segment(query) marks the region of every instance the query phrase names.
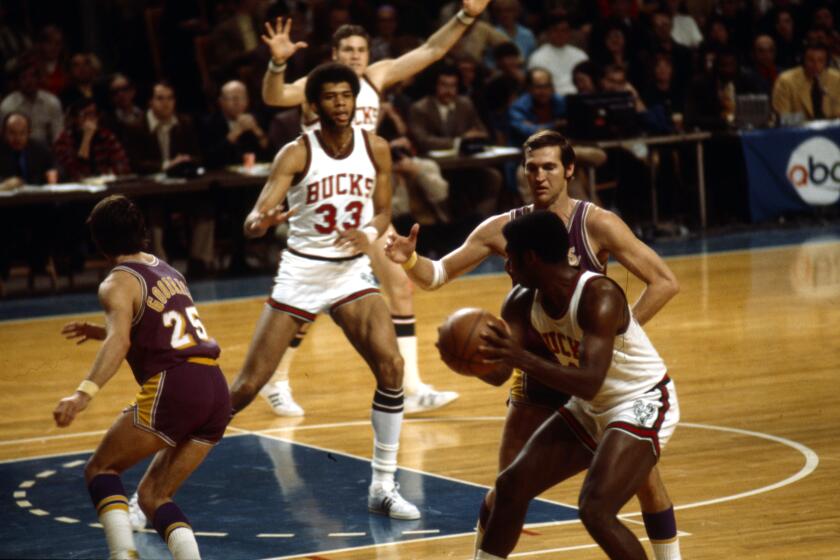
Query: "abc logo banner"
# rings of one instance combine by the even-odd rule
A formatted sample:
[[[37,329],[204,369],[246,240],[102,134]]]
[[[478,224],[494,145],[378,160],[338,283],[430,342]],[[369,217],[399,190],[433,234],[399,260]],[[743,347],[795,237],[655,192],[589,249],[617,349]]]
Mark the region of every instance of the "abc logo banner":
[[[792,151],[787,166],[787,177],[797,193],[805,202],[811,205],[828,205],[836,203],[840,198],[840,149],[832,140],[818,135],[801,143]]]

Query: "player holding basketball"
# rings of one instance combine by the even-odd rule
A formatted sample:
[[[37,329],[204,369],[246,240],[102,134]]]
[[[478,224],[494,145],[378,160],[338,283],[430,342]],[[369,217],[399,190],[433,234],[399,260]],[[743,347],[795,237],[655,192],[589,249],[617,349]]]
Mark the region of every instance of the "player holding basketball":
[[[421,513],[398,493],[394,478],[403,412],[403,365],[387,307],[374,281],[366,251],[390,224],[391,193],[390,184],[391,160],[387,141],[352,124],[360,80],[348,66],[330,62],[313,69],[306,84],[306,98],[321,119],[322,129],[308,132],[282,148],[275,159],[268,180],[243,226],[247,237],[259,237],[276,224],[289,220],[288,248],[284,250],[270,298],[260,318],[243,367],[231,386],[233,411],[243,410],[269,379],[301,325],[312,322],[319,313],[328,312],[373,371],[376,381],[371,414],[374,434],[373,477],[368,500],[369,510],[399,519],[418,519]],[[283,204],[287,196],[291,211],[283,212]]]
[[[491,255],[506,255],[502,227],[514,218],[537,209],[549,210],[558,215],[569,231],[570,259],[584,270],[605,273],[608,256],[612,255],[628,270],[645,283],[645,289],[632,308],[634,317],[642,326],[678,292],[678,283],[672,272],[655,252],[637,239],[618,216],[591,203],[570,198],[566,187],[575,170],[575,152],[563,135],[553,131],[541,131],[528,138],[523,147],[525,173],[534,197],[534,204],[488,218],[471,233],[463,245],[441,259],[434,261],[417,255],[415,249],[419,226],[415,224],[408,237],[390,236],[385,252],[394,262],[401,263],[415,283],[425,289],[436,289],[453,279],[471,270]],[[504,470],[514,459],[533,432],[556,410],[566,402],[568,395],[550,388],[520,371],[515,371],[510,392],[510,401],[499,451],[499,471]],[[655,467],[637,493],[642,509],[644,522],[657,560],[680,559],[675,515],[672,503]],[[481,536],[493,498],[492,490],[482,504],[478,523],[477,544],[481,543]]]
[[[141,388],[135,403],[114,422],[84,469],[85,480],[107,540],[110,558],[138,558],[128,517],[128,500],[119,474],[145,457],[156,454],[139,485],[139,503],[176,560],[200,558],[197,542],[187,519],[171,497],[222,437],[230,416],[230,399],[227,383],[216,361],[221,349],[203,327],[182,274],[144,250],[148,240],[141,211],[129,200],[121,195],[106,197],[93,208],[88,221],[94,241],[114,267],[99,288],[99,297],[106,314],[106,327],[76,322],[66,325],[62,332],[69,338],[105,340],[87,376],[72,395],[61,400],[53,413],[56,424],[62,428],[71,424],[78,413],[85,409],[98,390],[115,375],[125,358]]]
[[[666,366],[632,314],[622,289],[610,278],[570,265],[568,257],[569,245],[566,228],[558,216],[550,211],[536,211],[511,221],[503,227],[507,256],[506,268],[515,284],[503,305],[502,316],[511,330],[492,324],[482,336],[480,351],[488,360],[502,362],[510,376],[512,367],[556,390],[573,396],[538,428],[511,465],[496,478],[495,499],[476,559],[505,559],[516,545],[530,500],[551,487],[588,468],[578,502],[581,522],[610,558],[643,559],[647,557],[639,540],[616,518],[619,511],[647,477],[679,421],[679,408],[674,385],[668,376]],[[548,349],[553,359],[542,357]]]
[[[417,74],[445,55],[486,7],[490,0],[463,0],[461,11],[419,47],[396,59],[385,59],[369,65],[369,34],[359,25],[343,25],[333,35],[332,59],[351,67],[360,79],[361,86],[356,102],[354,124],[374,133],[379,122],[380,92]],[[429,411],[445,406],[459,397],[454,391],[436,391],[420,379],[417,363],[417,346],[412,286],[404,271],[384,256],[383,250],[385,239],[383,235],[368,253],[374,271],[388,299],[400,351],[405,360],[406,413]],[[263,79],[263,97],[266,104],[287,107],[303,106],[303,132],[318,128],[319,118],[306,106],[304,93],[306,76],[288,85],[284,80],[286,61],[298,50],[306,47],[306,43],[290,41],[291,20],[278,19],[274,28],[268,23],[263,40],[271,49],[272,59]],[[305,332],[305,328],[295,339],[275,375],[262,393],[277,414],[286,416],[303,415],[303,409],[293,400],[288,380],[290,364]]]

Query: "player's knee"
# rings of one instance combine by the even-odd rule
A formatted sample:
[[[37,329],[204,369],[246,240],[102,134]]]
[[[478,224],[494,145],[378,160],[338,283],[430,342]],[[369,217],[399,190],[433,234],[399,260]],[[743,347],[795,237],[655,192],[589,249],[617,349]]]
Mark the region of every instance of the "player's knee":
[[[144,480],[137,489],[138,495],[138,504],[148,519],[152,520],[155,512],[165,502],[171,500],[171,496],[166,495],[166,493],[161,491],[154,483]]]
[[[515,470],[507,469],[498,475],[493,491],[494,495],[494,503],[502,503],[509,504],[522,499],[530,500],[530,496],[526,496],[522,490],[523,486]]]
[[[84,475],[86,483],[90,483],[90,481],[97,476],[103,474],[121,474],[105,461],[95,455],[94,454],[87,462],[84,469]]]
[[[389,356],[381,359],[377,362],[377,377],[379,384],[389,388],[398,388],[402,387],[403,377],[404,360],[397,351],[393,356]]]
[[[599,527],[605,526],[609,519],[614,518],[617,513],[616,509],[605,496],[604,496],[596,489],[585,487],[580,494],[578,506],[580,519],[584,525],[591,532]]]

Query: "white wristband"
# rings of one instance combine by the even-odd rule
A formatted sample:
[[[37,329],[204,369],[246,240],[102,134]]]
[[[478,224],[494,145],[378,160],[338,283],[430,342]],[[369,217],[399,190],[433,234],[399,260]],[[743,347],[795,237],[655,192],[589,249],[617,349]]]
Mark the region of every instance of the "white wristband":
[[[433,270],[433,277],[431,282],[428,288],[430,290],[434,290],[445,284],[447,282],[448,278],[445,268],[441,260],[432,260]]]
[[[461,23],[467,26],[471,25],[475,21],[476,17],[468,15],[462,8],[455,16]]]
[[[366,236],[370,244],[372,244],[380,237],[378,230],[374,226],[370,225],[365,227],[361,230]]]
[[[279,64],[275,63],[273,59],[270,59],[268,65],[268,71],[272,73],[279,74],[284,72],[287,66],[286,62]]]
[[[79,385],[76,390],[83,393],[87,394],[91,400],[96,394],[100,388],[95,382],[85,379]]]

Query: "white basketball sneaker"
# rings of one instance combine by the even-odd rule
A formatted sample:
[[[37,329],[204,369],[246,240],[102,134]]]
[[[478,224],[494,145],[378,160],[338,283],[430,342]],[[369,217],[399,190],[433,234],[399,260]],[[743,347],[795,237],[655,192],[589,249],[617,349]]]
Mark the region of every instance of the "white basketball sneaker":
[[[437,391],[430,385],[423,384],[418,392],[411,394],[406,394],[404,400],[404,414],[415,414],[435,410],[444,407],[459,398],[459,393],[452,391]]]
[[[384,485],[375,483],[369,487],[368,506],[370,512],[386,515],[393,519],[406,520],[412,520],[419,519],[421,515],[417,507],[406,500],[398,493],[399,485],[397,484],[390,488]]]
[[[260,391],[260,395],[262,395],[269,404],[276,415],[284,417],[299,417],[304,415],[304,409],[294,401],[288,380],[266,384]]]
[[[141,509],[139,505],[138,494],[136,491],[131,497],[129,503],[129,519],[131,526],[134,531],[140,531],[146,527],[147,523],[147,517]]]

